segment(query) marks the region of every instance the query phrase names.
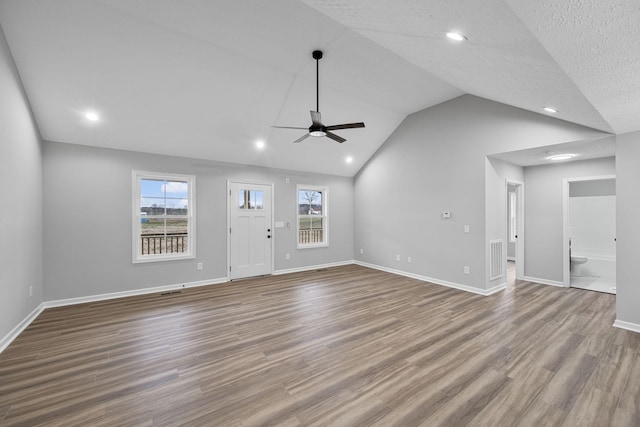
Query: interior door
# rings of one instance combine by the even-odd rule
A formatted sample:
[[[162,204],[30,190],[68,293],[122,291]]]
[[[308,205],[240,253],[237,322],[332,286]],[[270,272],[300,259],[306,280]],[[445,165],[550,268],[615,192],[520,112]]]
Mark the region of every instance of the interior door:
[[[240,278],[272,274],[272,238],[273,234],[272,215],[272,185],[253,184],[238,182],[229,182],[229,231],[230,269],[229,276],[231,280]]]

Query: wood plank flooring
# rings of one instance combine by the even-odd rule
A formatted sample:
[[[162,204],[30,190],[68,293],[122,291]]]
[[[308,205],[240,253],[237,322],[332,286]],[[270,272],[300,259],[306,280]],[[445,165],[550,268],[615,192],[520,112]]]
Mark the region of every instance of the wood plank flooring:
[[[168,295],[148,295],[45,310],[0,356],[0,425],[95,426],[261,426],[265,425],[410,426],[640,426],[640,335],[612,327],[615,316],[615,295],[522,282],[511,283],[506,291],[485,297],[352,265],[319,271],[250,279],[188,290]]]

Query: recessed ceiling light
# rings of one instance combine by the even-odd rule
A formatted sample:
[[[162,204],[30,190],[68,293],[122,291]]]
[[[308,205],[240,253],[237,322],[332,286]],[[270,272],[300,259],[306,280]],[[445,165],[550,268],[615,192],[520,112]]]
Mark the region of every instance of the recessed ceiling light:
[[[555,109],[551,107],[544,107],[543,109],[548,112],[551,113],[556,113],[559,112]]]
[[[261,150],[265,148],[265,142],[262,140],[258,140],[255,145],[257,149]]]
[[[349,164],[353,162],[353,157],[349,156],[345,159],[347,161],[345,162]]]
[[[447,32],[446,35],[449,39],[460,42],[460,41],[464,41],[468,40],[467,37],[461,34],[454,32]]]
[[[97,113],[93,112],[87,112],[86,114],[85,112],[85,117],[87,120],[94,121],[98,121],[99,119],[99,117]]]
[[[557,161],[568,160],[573,158],[577,156],[576,155],[567,153],[568,154],[560,154],[552,155],[545,158],[548,160],[553,161]]]

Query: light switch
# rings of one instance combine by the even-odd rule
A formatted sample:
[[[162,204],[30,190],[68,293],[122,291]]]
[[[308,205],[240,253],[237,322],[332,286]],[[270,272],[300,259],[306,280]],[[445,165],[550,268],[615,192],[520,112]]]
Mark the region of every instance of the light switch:
[[[464,225],[464,233],[469,233],[470,231],[470,226],[468,225]]]
[[[442,218],[447,219],[451,218],[451,212],[449,211],[443,211],[442,214]]]

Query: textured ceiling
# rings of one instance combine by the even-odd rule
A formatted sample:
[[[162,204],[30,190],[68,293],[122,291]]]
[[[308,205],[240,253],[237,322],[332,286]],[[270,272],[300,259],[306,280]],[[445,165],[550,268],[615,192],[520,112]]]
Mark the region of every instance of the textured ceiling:
[[[353,176],[403,120],[406,115],[468,93],[539,113],[546,104],[559,109],[556,117],[607,132],[620,133],[640,129],[639,52],[637,45],[640,2],[620,1],[428,0],[300,0],[183,0],[0,0],[0,20],[44,139],[56,141],[347,176]],[[326,138],[314,138],[295,145],[290,142],[302,135],[300,131],[273,129],[270,125],[309,126],[309,110],[315,109],[315,64],[310,51],[320,48],[326,52],[320,63],[320,108],[325,124],[364,121],[367,128],[336,131],[349,141],[340,145]],[[447,30],[461,30],[470,40],[457,45],[443,37]],[[82,115],[88,108],[98,110],[103,120],[88,124]],[[264,152],[254,149],[256,139],[267,142]],[[354,158],[352,165],[344,162],[346,155]]]
[[[549,1],[507,0],[508,3],[562,69],[617,134],[640,130],[640,0],[591,0]]]

